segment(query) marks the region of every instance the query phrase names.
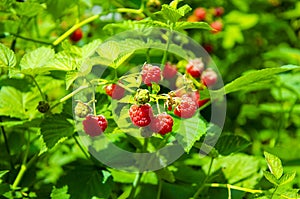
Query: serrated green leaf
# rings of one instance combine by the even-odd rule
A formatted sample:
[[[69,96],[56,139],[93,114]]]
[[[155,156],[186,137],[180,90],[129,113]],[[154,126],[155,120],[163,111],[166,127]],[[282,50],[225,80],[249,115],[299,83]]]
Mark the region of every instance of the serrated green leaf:
[[[74,70],[80,68],[81,64],[82,64],[82,60],[81,56],[76,55],[66,51],[63,51],[56,54],[54,60],[50,63],[48,63],[47,67],[52,70],[58,70],[67,71]]]
[[[82,47],[82,58],[84,59],[89,57],[94,54],[97,48],[101,45],[102,41],[99,39],[95,39],[97,40],[94,40],[91,42],[87,44]]]
[[[266,179],[270,182],[276,186],[280,185],[279,184],[279,183],[275,176],[271,173],[267,171],[263,171],[265,172],[263,173]]]
[[[4,45],[0,43],[0,68],[3,67],[10,67],[10,68],[15,66],[16,64],[16,57],[13,51],[8,48]]]
[[[184,150],[188,153],[191,149],[195,142],[199,140],[203,134],[204,135],[206,132],[206,124],[203,120],[199,118],[199,114],[195,114],[192,118],[184,119],[182,119],[174,118],[174,122],[175,124],[173,128],[175,131],[175,128],[177,133],[176,136],[177,141],[178,139],[179,144],[183,146]]]
[[[294,180],[295,176],[296,176],[296,172],[289,172],[291,173],[287,173],[282,176],[281,177],[279,180],[279,185],[283,185],[288,183]]]
[[[151,27],[160,27],[169,29],[171,27],[166,23],[160,21],[154,20],[143,19],[145,20],[137,21],[134,23],[139,24],[143,24],[147,25]]]
[[[72,70],[74,71],[68,71],[66,74],[65,80],[66,82],[66,89],[68,90],[73,83],[79,76],[79,75],[78,71]]]
[[[274,78],[274,75],[284,72],[293,70],[298,69],[300,68],[300,66],[290,65],[286,65],[281,67],[275,68],[268,68],[251,72],[248,73],[240,77],[225,85],[225,92],[226,94],[242,90],[246,90],[253,87],[253,83],[257,86],[261,84],[260,83],[264,85],[266,81],[271,80],[269,79]]]
[[[181,12],[180,12],[176,9],[166,4],[162,5],[162,8],[160,12],[165,19],[168,20],[169,20],[174,23],[178,21],[180,18],[184,16],[185,15]]]
[[[25,2],[15,2],[15,9],[18,15],[22,16],[31,17],[35,16],[40,13],[44,10],[44,8],[41,4],[32,2],[27,2],[27,1]]]
[[[165,180],[172,183],[175,182],[175,178],[173,172],[171,171],[166,167],[167,168],[160,169],[155,171],[156,175],[161,179]]]
[[[7,116],[24,119],[30,119],[34,118],[37,113],[38,115],[38,111],[36,109],[38,103],[41,99],[39,92],[36,91],[22,92],[18,90],[13,87],[7,86],[2,86],[0,92],[0,97],[1,101],[0,106],[0,115]]]
[[[268,167],[270,171],[275,177],[277,179],[278,179],[282,176],[283,172],[283,169],[281,161],[278,157],[274,155],[267,152],[264,152],[265,159],[268,165]]]
[[[235,135],[223,135],[221,136],[220,136],[215,146],[215,147],[221,155],[229,155],[229,154],[238,152],[244,149],[250,145],[251,143],[243,137]]]
[[[33,75],[44,73],[49,71],[49,68],[45,66],[49,63],[49,62],[53,60],[55,53],[53,49],[45,47],[41,47],[37,49],[25,54],[21,60],[20,63],[21,68],[21,72],[25,74]]]
[[[118,44],[118,42],[114,41],[108,41],[104,43],[100,45],[100,46],[96,51],[100,57],[100,58],[105,60],[109,63],[113,63],[118,57],[120,54],[121,50]]]
[[[188,5],[186,4],[177,9],[178,12],[183,16],[184,16],[192,10],[192,8]]]
[[[187,22],[184,21],[180,22],[176,22],[174,29],[177,30],[194,29],[199,29],[210,30],[212,29],[210,25],[208,23],[204,22]]]
[[[60,188],[56,188],[55,185],[53,188],[50,197],[51,195],[51,199],[68,199],[70,198],[70,194],[68,194],[68,186],[66,185]]]
[[[74,133],[74,125],[67,120],[63,115],[59,115],[58,114],[47,117],[42,121],[40,126],[41,128],[41,133],[43,137],[43,139],[46,145],[49,149],[56,145],[57,143],[70,136]]]

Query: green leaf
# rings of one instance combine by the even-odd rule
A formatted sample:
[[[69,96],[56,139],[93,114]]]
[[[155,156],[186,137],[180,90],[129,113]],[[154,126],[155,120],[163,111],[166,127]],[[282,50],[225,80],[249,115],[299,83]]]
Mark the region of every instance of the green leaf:
[[[247,29],[251,28],[257,24],[259,20],[259,16],[256,14],[248,14],[240,12],[235,10],[236,11],[231,11],[230,13],[226,15],[225,19],[225,23],[228,24],[237,25],[242,29]]]
[[[234,135],[223,135],[221,136],[220,136],[215,146],[215,147],[221,155],[227,155],[241,151],[246,148],[251,144],[249,141],[244,138],[240,136]]]
[[[160,12],[165,19],[168,20],[169,20],[174,23],[178,21],[180,18],[184,16],[184,14],[183,10],[181,11],[179,11],[179,10],[172,7],[166,4],[162,5],[162,8]]]
[[[68,186],[66,185],[60,188],[56,188],[55,185],[53,188],[50,197],[51,195],[51,199],[68,199],[70,198],[70,194],[68,194]]]
[[[292,70],[298,69],[300,68],[299,66],[291,65],[286,65],[281,67],[275,68],[268,68],[260,70],[250,72],[240,77],[225,85],[225,92],[226,94],[242,90],[246,90],[251,88],[255,88],[257,86],[266,84],[265,83],[265,81],[272,79],[276,74]]]
[[[28,1],[24,2],[16,2],[15,5],[15,9],[18,15],[22,16],[31,17],[35,16],[43,11],[45,7],[44,8],[41,4],[32,2],[27,2]]]
[[[93,55],[98,47],[101,45],[102,41],[99,39],[95,39],[97,40],[94,40],[91,42],[87,44],[82,47],[82,58],[84,59],[89,57]]]
[[[57,143],[63,141],[65,137],[66,138],[70,136],[74,133],[74,125],[70,122],[63,115],[59,115],[58,114],[54,115],[49,116],[51,117],[46,117],[41,123],[40,128],[41,126],[41,133],[43,137],[43,139],[46,144],[47,148],[51,148],[57,144]]]
[[[296,176],[296,172],[289,172],[291,173],[287,173],[282,176],[279,180],[279,185],[283,185],[288,183],[294,180],[295,176]]]
[[[237,25],[228,25],[224,31],[224,38],[222,44],[224,48],[228,49],[233,48],[236,43],[243,43],[244,41],[244,37],[239,26]]]
[[[179,12],[182,16],[184,16],[192,10],[192,8],[188,5],[186,4],[176,10]]]
[[[3,170],[1,171],[0,172],[0,178],[2,178],[5,174],[9,172],[9,170]]]
[[[176,22],[174,29],[177,30],[194,29],[199,29],[210,30],[212,29],[208,23],[204,22],[188,22],[182,21],[180,22]]]
[[[68,90],[72,84],[79,76],[79,75],[78,71],[74,70],[72,71],[68,71],[66,74],[65,80],[66,82],[66,89]]]
[[[164,169],[156,170],[155,172],[158,177],[162,179],[172,183],[175,182],[175,178],[173,172],[171,171],[167,168],[162,168]]]
[[[206,127],[206,123],[201,119],[199,119],[199,114],[194,114],[196,115],[191,118],[185,119],[174,118],[174,122],[175,124],[173,128],[174,130],[173,131],[177,132],[176,137],[179,143],[183,146],[184,150],[188,153],[191,149],[196,141],[198,141],[201,137],[201,136],[205,134],[207,129]],[[177,130],[175,130],[175,129],[179,129]]]
[[[270,182],[276,186],[280,185],[279,184],[279,183],[275,176],[271,173],[267,171],[263,171],[265,172],[263,173],[266,179]]]
[[[278,157],[267,152],[264,152],[265,159],[268,165],[268,167],[270,171],[276,178],[277,179],[278,179],[282,176],[283,172],[283,169],[281,161]]]
[[[0,43],[0,68],[3,67],[14,67],[16,64],[16,57],[13,51],[8,48],[4,45]]]
[[[37,74],[45,73],[49,71],[49,68],[45,66],[53,59],[55,54],[54,50],[46,47],[41,47],[37,49],[25,54],[21,60],[20,63],[21,68],[21,72],[25,74],[33,75],[33,76]]]
[[[94,165],[82,160],[79,160],[70,164],[69,164],[64,167],[64,175],[60,177],[58,182],[58,186],[63,186],[68,185],[68,192],[71,196],[72,199],[89,199],[94,197],[103,198],[109,198],[113,185],[112,181],[112,177],[108,177],[108,179],[105,178],[100,168],[98,168]]]
[[[36,90],[28,92],[22,92],[10,86],[2,86],[0,92],[0,97],[1,101],[0,106],[0,115],[14,117],[24,119],[31,119],[35,117],[38,112],[36,109],[38,103],[41,99],[39,92]]]
[[[120,45],[119,47],[118,42],[114,41],[108,41],[104,43],[96,50],[100,57],[100,59],[103,59],[107,64],[105,65],[110,65],[117,59],[121,52]]]

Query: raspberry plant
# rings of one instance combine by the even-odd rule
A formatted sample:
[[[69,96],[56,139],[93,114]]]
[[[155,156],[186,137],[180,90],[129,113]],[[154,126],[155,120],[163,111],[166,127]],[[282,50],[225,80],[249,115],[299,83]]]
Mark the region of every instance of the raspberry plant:
[[[11,1],[5,0],[0,3],[0,173],[0,198],[145,198],[181,199],[186,198],[262,198],[299,198],[299,142],[300,136],[299,129],[299,64],[299,2],[295,0],[285,1],[274,0],[264,1],[162,1],[158,0],[126,1],[41,0]],[[111,145],[134,155],[132,159],[125,159]],[[220,105],[224,102],[227,95],[226,121],[218,120],[224,116],[225,107]],[[123,170],[111,166],[106,163],[126,165]],[[140,172],[131,172],[139,166],[145,169]],[[99,154],[109,161],[100,162]],[[153,154],[139,159],[141,154]],[[204,50],[198,49],[196,45],[203,45]],[[167,147],[175,149],[166,152]],[[152,164],[156,169],[149,169]]]

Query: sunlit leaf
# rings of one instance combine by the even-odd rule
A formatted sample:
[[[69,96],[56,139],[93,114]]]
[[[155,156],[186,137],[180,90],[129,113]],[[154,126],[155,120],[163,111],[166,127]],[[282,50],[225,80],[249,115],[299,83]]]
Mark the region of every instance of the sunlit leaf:
[[[0,43],[0,68],[3,67],[14,67],[16,64],[16,57],[13,51],[8,48],[4,45]]]
[[[282,176],[283,172],[283,169],[281,161],[278,157],[274,155],[267,152],[264,152],[264,155],[268,165],[268,167],[270,171],[276,178],[277,179],[278,179]]]

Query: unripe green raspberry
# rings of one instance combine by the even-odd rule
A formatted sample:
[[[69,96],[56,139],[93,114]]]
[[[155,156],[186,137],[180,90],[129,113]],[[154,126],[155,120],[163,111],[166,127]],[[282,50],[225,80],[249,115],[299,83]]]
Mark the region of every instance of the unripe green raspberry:
[[[138,89],[136,94],[134,98],[136,102],[137,101],[140,104],[144,104],[149,102],[150,100],[150,95],[148,90],[144,89]]]
[[[92,108],[87,104],[80,101],[77,101],[77,103],[74,110],[75,115],[81,118],[85,118],[86,116],[92,112]]]

